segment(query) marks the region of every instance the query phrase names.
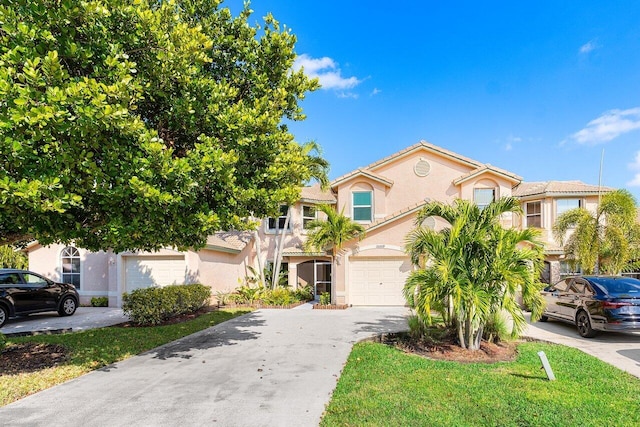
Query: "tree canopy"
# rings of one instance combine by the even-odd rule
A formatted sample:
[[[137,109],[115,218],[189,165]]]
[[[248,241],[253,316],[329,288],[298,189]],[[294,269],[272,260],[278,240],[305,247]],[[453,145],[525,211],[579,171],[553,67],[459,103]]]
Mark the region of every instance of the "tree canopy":
[[[543,246],[539,239],[539,230],[533,229],[520,230],[503,228],[499,221],[502,215],[509,212],[521,212],[519,201],[511,196],[493,202],[481,209],[471,201],[459,199],[451,206],[440,202],[429,202],[417,215],[416,226],[406,237],[406,250],[417,269],[411,273],[405,285],[404,294],[411,307],[415,308],[418,318],[429,323],[432,309],[441,313],[447,326],[456,330],[461,347],[475,350],[479,349],[485,326],[502,310],[510,314],[515,324],[512,332],[515,336],[522,331],[526,324],[522,311],[516,301],[516,292],[522,292],[523,302],[532,309],[533,320],[540,316],[543,303],[539,292],[543,285],[538,280],[543,258]],[[430,216],[442,217],[450,226],[437,231],[422,225],[423,221]]]
[[[553,227],[554,237],[563,245],[568,260],[574,268],[579,265],[586,274],[596,273],[619,274],[625,267],[629,261],[633,261],[638,256],[640,243],[640,227],[637,222],[637,209],[634,197],[627,190],[616,190],[603,195],[596,212],[592,212],[583,207],[573,209],[564,213],[558,217]]]
[[[160,1],[134,0],[18,0],[0,5],[0,202],[0,244],[38,239],[42,244],[72,241],[87,249],[152,250],[163,246],[198,247],[216,230],[246,227],[245,217],[262,217],[275,213],[281,203],[292,203],[299,196],[299,188],[313,176],[327,172],[317,161],[319,154],[297,143],[284,122],[305,119],[298,102],[319,84],[293,69],[295,36],[268,14],[261,25],[249,25],[251,11],[247,6],[236,18],[216,0],[182,0]]]

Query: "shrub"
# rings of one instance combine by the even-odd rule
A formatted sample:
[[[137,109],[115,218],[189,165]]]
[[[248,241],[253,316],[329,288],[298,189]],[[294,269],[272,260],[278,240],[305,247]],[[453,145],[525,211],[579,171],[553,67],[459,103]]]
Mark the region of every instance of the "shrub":
[[[190,284],[186,285],[174,285],[161,288],[157,287],[138,289],[123,295],[123,311],[133,322],[143,325],[155,325],[159,324],[165,320],[182,314],[195,312],[207,304],[210,297],[210,288],[201,284]]]
[[[285,288],[279,287],[272,290],[267,290],[262,293],[260,298],[262,303],[266,305],[283,306],[289,305],[295,301],[293,297],[293,292]]]
[[[330,305],[331,301],[331,296],[329,292],[323,292],[320,296],[320,304],[323,305]]]
[[[489,342],[497,343],[497,342],[509,340],[511,337],[511,328],[509,322],[501,312],[493,312],[485,325],[483,331],[483,338]]]
[[[108,297],[92,297],[90,302],[92,307],[108,307]]]
[[[294,291],[294,298],[298,301],[309,301],[313,300],[314,297],[313,292],[313,287],[311,286],[303,286],[305,287],[300,287]]]
[[[409,335],[414,339],[422,339],[428,335],[428,326],[422,318],[416,315],[412,315],[408,317]]]
[[[1,332],[0,334],[0,351],[1,353],[4,349],[6,345],[6,340],[7,342],[5,335],[4,336]]]
[[[235,303],[240,304],[252,304],[258,300],[264,288],[260,287],[252,287],[248,285],[244,285],[236,289],[235,293],[234,293],[229,296],[229,300]]]

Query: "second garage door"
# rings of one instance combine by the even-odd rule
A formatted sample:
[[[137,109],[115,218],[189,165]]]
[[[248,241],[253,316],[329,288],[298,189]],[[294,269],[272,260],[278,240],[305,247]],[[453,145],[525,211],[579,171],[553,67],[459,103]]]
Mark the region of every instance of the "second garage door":
[[[406,304],[402,291],[406,280],[411,270],[411,264],[408,258],[392,259],[352,259],[350,263],[349,289],[349,302],[353,305],[387,305],[394,306]]]
[[[125,281],[126,291],[129,292],[135,289],[153,286],[165,286],[173,284],[184,284],[185,280],[186,269],[184,256],[129,256],[124,259],[125,269]]]

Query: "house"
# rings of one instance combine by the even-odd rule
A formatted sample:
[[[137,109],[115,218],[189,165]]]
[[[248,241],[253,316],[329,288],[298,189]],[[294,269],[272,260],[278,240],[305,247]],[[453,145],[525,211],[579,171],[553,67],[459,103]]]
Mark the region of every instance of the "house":
[[[518,175],[491,165],[482,163],[429,143],[422,141],[369,165],[355,170],[334,180],[329,190],[323,192],[318,185],[302,188],[300,200],[292,207],[282,206],[279,218],[265,218],[256,232],[225,231],[211,236],[202,250],[181,252],[170,248],[157,252],[98,253],[61,245],[42,246],[35,242],[28,247],[30,268],[51,278],[77,284],[83,303],[95,296],[108,296],[110,306],[121,306],[123,293],[142,287],[198,282],[211,286],[212,293],[232,291],[252,275],[259,264],[265,265],[281,253],[283,270],[291,287],[313,285],[316,296],[326,291],[331,293],[333,302],[355,305],[404,305],[403,286],[412,266],[404,250],[404,238],[414,225],[415,215],[429,200],[451,203],[457,198],[472,200],[481,205],[504,196],[518,196],[522,201],[525,215],[505,215],[502,220],[506,227],[541,227],[548,245],[548,275],[550,281],[561,273],[563,253],[550,232],[555,217],[564,210],[577,206],[594,207],[597,200],[598,188],[577,182],[525,183]],[[333,264],[328,253],[309,253],[304,248],[308,222],[316,218],[315,205],[330,204],[364,226],[367,235],[363,240],[347,242]],[[445,226],[440,218],[428,218],[424,224],[437,229]]]

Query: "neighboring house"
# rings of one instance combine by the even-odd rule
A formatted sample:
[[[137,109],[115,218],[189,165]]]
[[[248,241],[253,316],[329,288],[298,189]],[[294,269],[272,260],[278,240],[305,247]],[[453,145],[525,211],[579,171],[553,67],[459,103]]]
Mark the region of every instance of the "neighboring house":
[[[258,253],[264,265],[274,261],[278,252],[282,253],[282,268],[288,276],[290,287],[313,285],[316,296],[326,291],[331,293],[333,302],[357,305],[404,305],[403,286],[412,266],[404,250],[405,237],[414,225],[416,212],[429,201],[436,200],[451,203],[457,198],[473,200],[480,206],[500,197],[513,195],[522,198],[525,216],[505,215],[502,223],[508,227],[536,226],[542,228],[548,244],[548,276],[559,275],[561,250],[553,240],[551,229],[556,213],[577,205],[592,208],[597,197],[597,187],[575,182],[523,183],[522,178],[508,171],[470,159],[426,142],[420,142],[368,166],[357,169],[332,181],[330,190],[322,191],[317,185],[303,188],[300,201],[290,208],[290,218],[287,222],[288,207],[282,206],[280,217],[264,219],[257,233],[232,231],[217,233],[209,238],[206,247],[200,250],[183,252],[167,249],[154,253],[132,253],[90,252],[79,248],[54,245],[44,247],[35,242],[28,247],[30,268],[55,280],[70,281],[78,286],[83,303],[89,301],[91,297],[108,295],[110,306],[121,306],[123,292],[143,287],[198,282],[211,286],[213,293],[232,291],[253,274],[249,267],[256,268]],[[348,242],[337,257],[334,272],[329,253],[305,253],[306,224],[316,218],[315,205],[329,203],[366,228],[366,238]],[[424,224],[437,229],[445,225],[439,218],[427,218]]]
[[[572,209],[581,207],[593,212],[597,211],[600,195],[614,190],[613,188],[590,185],[577,181],[548,181],[546,182],[523,182],[513,191],[513,195],[521,200],[524,213],[518,226],[522,228],[533,227],[540,228],[543,233],[542,237],[545,244],[545,268],[542,275],[543,282],[554,284],[564,276],[574,273],[566,261],[563,248],[554,238],[552,230],[556,220],[562,213]]]

